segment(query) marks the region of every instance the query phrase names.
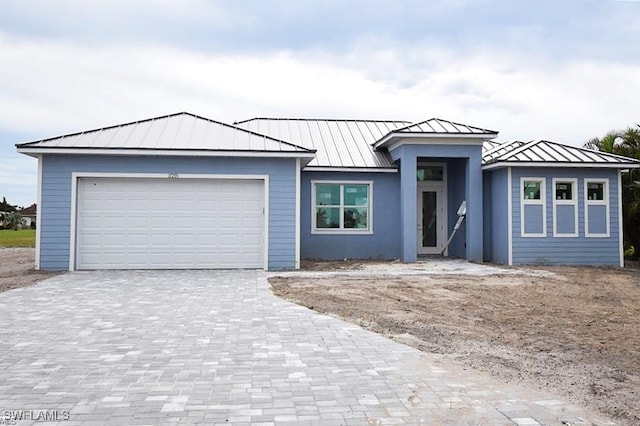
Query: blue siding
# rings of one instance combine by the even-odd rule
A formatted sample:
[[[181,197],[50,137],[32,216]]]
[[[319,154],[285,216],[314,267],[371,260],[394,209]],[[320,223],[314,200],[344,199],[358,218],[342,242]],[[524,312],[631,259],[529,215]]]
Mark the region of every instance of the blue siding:
[[[458,218],[457,213],[459,207],[462,201],[466,199],[465,194],[466,190],[465,178],[466,174],[467,160],[463,159],[450,159],[446,161],[447,165],[447,226],[445,230],[445,239],[448,239]],[[466,218],[460,228],[456,233],[450,244],[448,251],[448,256],[466,258],[467,224]]]
[[[620,265],[619,243],[620,239],[619,230],[620,210],[618,204],[618,170],[606,169],[552,168],[514,168],[512,175],[512,203],[513,219],[512,223],[513,241],[513,264],[574,264],[597,265]],[[521,237],[521,198],[520,177],[546,177],[546,213],[547,237]],[[584,178],[605,178],[609,180],[610,238],[585,238],[584,189]],[[553,178],[578,178],[577,194],[578,198],[578,237],[553,237]],[[573,227],[573,213],[564,209],[559,209],[561,230]],[[602,218],[596,218],[591,226],[598,226],[598,222],[602,223]]]
[[[485,172],[484,179],[484,260],[505,264],[508,264],[508,211],[507,207],[508,203],[508,179],[507,168]]]
[[[295,159],[257,158],[179,157],[101,156],[77,156],[47,155],[43,157],[42,180],[42,206],[38,206],[42,222],[40,231],[41,235],[40,268],[47,270],[64,270],[69,268],[71,200],[72,172],[132,173],[225,174],[270,175],[269,200],[269,253],[268,268],[272,270],[295,268],[295,176],[296,170]]]
[[[301,178],[301,259],[325,259],[329,260],[344,259],[366,259],[370,258],[393,259],[400,257],[400,199],[399,194],[400,178],[398,173],[358,173],[336,172],[303,172]],[[373,234],[353,235],[339,235],[335,234],[325,235],[311,233],[312,227],[312,180],[348,180],[373,181],[373,204],[371,214],[373,218]]]

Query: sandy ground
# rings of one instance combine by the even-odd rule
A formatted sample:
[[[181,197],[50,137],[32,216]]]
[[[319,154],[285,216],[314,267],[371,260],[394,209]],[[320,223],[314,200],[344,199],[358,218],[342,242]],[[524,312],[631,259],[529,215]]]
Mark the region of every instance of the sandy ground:
[[[640,281],[640,271],[635,269],[573,267],[559,267],[497,270],[495,274],[458,274],[446,267],[444,273],[384,274],[385,264],[373,262],[307,262],[303,274],[287,273],[269,280],[273,290],[277,295],[319,311],[337,316],[425,351],[443,354],[465,365],[485,370],[500,378],[532,385],[539,389],[548,390],[613,417],[622,424],[640,425]],[[395,264],[391,269],[396,271],[403,266]]]
[[[35,250],[32,248],[0,248],[0,292],[16,288],[33,285],[37,282],[42,281],[50,277],[59,274],[54,272],[48,272],[36,271],[34,268],[34,262]]]

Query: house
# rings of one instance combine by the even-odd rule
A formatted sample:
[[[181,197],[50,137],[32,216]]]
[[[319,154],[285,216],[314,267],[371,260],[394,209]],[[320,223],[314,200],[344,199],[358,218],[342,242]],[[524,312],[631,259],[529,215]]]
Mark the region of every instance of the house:
[[[37,206],[36,204],[32,204],[31,206],[18,210],[18,212],[22,217],[22,226],[26,228],[30,228],[34,229],[36,228]]]
[[[476,261],[487,260],[507,264],[554,263],[622,265],[620,178],[622,171],[640,166],[635,160],[546,141],[495,143],[498,132],[435,118],[417,123],[402,121],[258,118],[227,124],[186,113],[180,113],[16,145],[19,152],[38,158],[38,223],[36,262],[39,269],[262,268],[272,270],[297,268],[301,258],[339,259],[348,258],[397,258],[410,263],[422,256],[440,254]],[[444,246],[463,200],[467,206],[465,220],[448,247]]]

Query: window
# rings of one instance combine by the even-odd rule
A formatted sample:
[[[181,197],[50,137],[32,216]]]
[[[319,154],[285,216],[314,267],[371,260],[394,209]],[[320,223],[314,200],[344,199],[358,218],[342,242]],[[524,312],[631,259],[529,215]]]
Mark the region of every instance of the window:
[[[444,167],[436,165],[429,165],[419,164],[417,167],[417,181],[444,181]]]
[[[545,178],[521,178],[521,237],[546,237],[546,193],[545,188],[546,182]]]
[[[312,181],[312,201],[313,205],[312,220],[312,233],[371,233],[371,196],[372,182],[336,182]]]
[[[578,216],[577,183],[577,179],[553,178],[553,237],[578,237]]]
[[[609,184],[608,179],[585,179],[584,199],[585,207],[585,237],[609,237],[610,218],[609,217]]]

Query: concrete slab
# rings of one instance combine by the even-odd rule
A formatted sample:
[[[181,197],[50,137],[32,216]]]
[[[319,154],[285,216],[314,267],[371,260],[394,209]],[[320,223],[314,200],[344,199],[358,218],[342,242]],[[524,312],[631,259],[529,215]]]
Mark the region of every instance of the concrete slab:
[[[437,356],[420,352],[340,320],[319,314],[271,295],[263,272],[258,271],[107,271],[103,272],[76,272],[56,277],[34,286],[0,293],[0,407],[0,419],[24,418],[16,424],[41,424],[37,416],[65,416],[65,425],[112,424],[421,424],[612,424],[609,420],[554,396],[499,382],[479,372],[465,369]]]
[[[369,261],[358,264],[354,267],[327,271],[308,271],[304,270],[294,271],[276,271],[268,273],[270,277],[304,277],[315,278],[337,276],[385,276],[392,275],[396,276],[427,275],[470,275],[479,276],[502,275],[520,275],[545,277],[557,275],[550,271],[531,269],[520,267],[501,267],[496,265],[475,263],[460,259],[434,256],[422,259],[413,263],[405,263],[398,261]]]

